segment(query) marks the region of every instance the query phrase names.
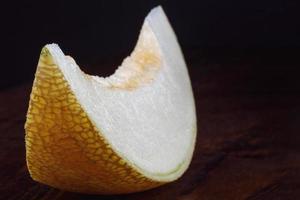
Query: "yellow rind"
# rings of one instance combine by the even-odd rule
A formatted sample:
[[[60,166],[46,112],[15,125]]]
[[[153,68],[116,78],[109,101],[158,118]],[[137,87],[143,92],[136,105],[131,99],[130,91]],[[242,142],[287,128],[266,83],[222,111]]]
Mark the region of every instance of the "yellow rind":
[[[38,65],[32,90],[30,97],[29,107],[25,126],[26,154],[27,165],[31,176],[36,181],[64,190],[76,192],[96,194],[113,194],[128,193],[146,190],[156,187],[165,183],[157,181],[145,176],[133,167],[116,153],[91,121],[80,105],[61,71],[54,63],[51,55],[45,46],[42,51]]]

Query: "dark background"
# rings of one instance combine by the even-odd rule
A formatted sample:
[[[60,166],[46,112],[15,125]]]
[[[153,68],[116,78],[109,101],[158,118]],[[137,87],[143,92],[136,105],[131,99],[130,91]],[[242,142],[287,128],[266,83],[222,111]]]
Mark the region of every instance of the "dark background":
[[[188,61],[197,59],[205,68],[205,63],[223,63],[250,62],[263,63],[263,65],[256,66],[259,73],[260,68],[272,67],[268,69],[270,74],[279,72],[273,69],[276,65],[284,63],[288,67],[300,64],[298,58],[300,46],[299,27],[300,23],[299,4],[297,0],[255,0],[247,1],[229,0],[225,1],[219,0],[191,1],[161,1],[118,0],[114,1],[47,1],[43,2],[31,1],[13,1],[4,3],[1,7],[1,50],[2,48],[0,87],[4,88],[32,80],[41,48],[48,43],[57,42],[64,52],[73,56],[79,64],[85,71],[102,75],[111,74],[125,56],[129,54],[134,46],[144,18],[152,7],[161,4],[169,18]],[[101,71],[98,66],[108,62],[113,64],[109,69]],[[286,77],[277,77],[286,80],[288,76],[293,76],[295,71],[291,72],[286,68]]]
[[[1,2],[0,7],[1,64],[0,79],[0,200],[97,200],[101,199],[110,200],[174,200],[295,200],[300,199],[300,92],[300,35],[300,4],[298,0],[255,0],[243,1],[239,0],[163,1],[140,0],[98,1],[77,1],[19,1]],[[33,181],[30,177],[26,166],[24,138],[24,125],[32,83],[41,48],[48,43],[57,42],[64,52],[73,56],[82,69],[87,73],[103,76],[111,74],[134,47],[144,18],[153,6],[162,5],[176,33],[186,59],[195,98],[198,127],[196,147],[191,165],[183,177],[174,182],[149,191],[127,195],[107,196],[79,194],[58,190]]]

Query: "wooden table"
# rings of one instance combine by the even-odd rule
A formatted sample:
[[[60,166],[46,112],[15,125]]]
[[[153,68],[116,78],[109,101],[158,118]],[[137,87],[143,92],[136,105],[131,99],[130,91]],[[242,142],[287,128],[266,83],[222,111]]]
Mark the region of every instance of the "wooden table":
[[[295,200],[300,199],[300,94],[299,86],[291,87],[283,87],[287,84],[279,84],[275,79],[291,76],[297,72],[296,68],[287,68],[283,66],[274,68],[271,66],[261,69],[253,64],[236,64],[232,65],[209,64],[192,60],[188,60],[197,107],[198,123],[198,134],[197,143],[193,160],[189,169],[179,180],[153,190],[129,195],[105,196],[78,194],[62,191],[34,182],[30,177],[27,170],[25,160],[24,133],[23,129],[30,91],[31,83],[25,84],[0,91],[0,199],[11,200],[67,200],[126,199],[145,200],[149,199],[212,200],[273,199]],[[283,80],[288,81],[289,77]]]

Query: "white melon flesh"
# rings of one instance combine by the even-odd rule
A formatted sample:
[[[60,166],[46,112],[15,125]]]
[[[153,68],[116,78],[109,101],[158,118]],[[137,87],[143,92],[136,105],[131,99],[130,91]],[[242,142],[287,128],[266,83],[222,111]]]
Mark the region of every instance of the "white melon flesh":
[[[75,95],[90,119],[120,156],[144,174],[158,181],[170,181],[179,177],[186,169],[190,162],[194,148],[196,132],[196,119],[193,94],[185,62],[175,35],[161,7],[157,7],[151,11],[145,20],[135,49],[130,57],[126,58],[121,66],[109,77],[104,78],[96,76],[90,76],[83,73],[73,59],[65,55],[56,44],[46,45]]]

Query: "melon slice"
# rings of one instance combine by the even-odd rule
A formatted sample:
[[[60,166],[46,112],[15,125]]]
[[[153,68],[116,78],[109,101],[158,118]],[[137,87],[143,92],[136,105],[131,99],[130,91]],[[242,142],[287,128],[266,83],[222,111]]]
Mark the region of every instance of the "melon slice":
[[[81,71],[79,67],[71,57],[65,55],[56,44],[46,45],[42,50],[33,85],[25,127],[26,133],[26,153],[28,169],[33,179],[37,181],[63,190],[86,193],[111,194],[129,193],[146,190],[176,180],[185,172],[192,158],[196,135],[196,119],[193,94],[185,62],[174,33],[161,7],[153,8],[145,20],[136,47],[130,56],[126,58],[114,74],[106,78],[88,75]]]

